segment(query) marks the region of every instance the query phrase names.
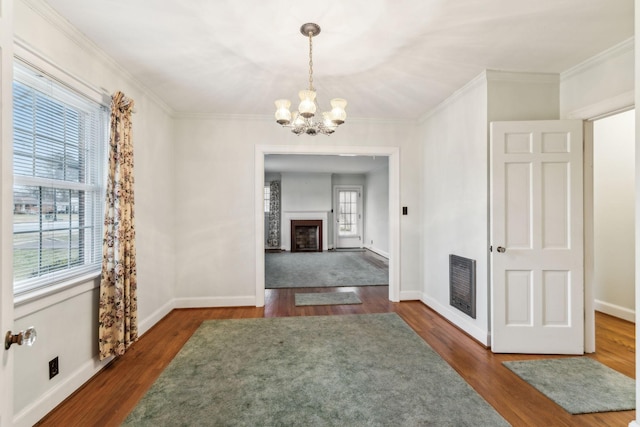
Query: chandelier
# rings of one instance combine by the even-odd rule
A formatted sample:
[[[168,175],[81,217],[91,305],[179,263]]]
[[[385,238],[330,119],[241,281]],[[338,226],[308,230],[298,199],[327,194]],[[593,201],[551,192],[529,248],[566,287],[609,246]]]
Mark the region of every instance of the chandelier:
[[[284,127],[291,128],[292,132],[297,135],[303,134],[312,135],[322,134],[329,135],[333,133],[338,126],[345,122],[346,116],[345,108],[347,104],[346,100],[339,98],[332,99],[330,102],[332,108],[331,111],[322,113],[322,120],[315,120],[317,107],[316,98],[316,92],[313,86],[312,38],[320,33],[320,27],[314,23],[307,23],[301,26],[300,31],[304,36],[308,36],[309,40],[309,89],[299,91],[300,103],[298,107],[298,111],[292,113],[289,109],[291,105],[290,101],[286,99],[281,99],[274,101],[277,108],[275,114],[276,122]]]

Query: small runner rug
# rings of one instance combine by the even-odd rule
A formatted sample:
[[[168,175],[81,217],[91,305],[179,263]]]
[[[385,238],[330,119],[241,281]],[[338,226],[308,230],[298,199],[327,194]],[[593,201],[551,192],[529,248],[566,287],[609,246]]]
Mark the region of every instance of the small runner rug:
[[[295,306],[334,305],[359,304],[362,303],[358,296],[353,292],[325,292],[321,293],[295,293]]]
[[[532,386],[572,414],[631,410],[635,409],[635,381],[589,357],[572,357],[568,358],[502,362],[504,365]]]

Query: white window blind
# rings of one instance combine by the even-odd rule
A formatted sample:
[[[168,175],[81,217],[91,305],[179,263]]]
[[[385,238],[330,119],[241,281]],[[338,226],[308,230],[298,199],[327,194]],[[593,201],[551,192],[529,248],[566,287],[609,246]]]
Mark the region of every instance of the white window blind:
[[[102,227],[104,211],[104,169],[107,137],[108,111],[105,107],[77,93],[37,71],[16,62],[14,69],[13,103],[14,151],[13,155],[14,193],[13,247],[14,293],[18,295],[39,288],[55,284],[100,269],[102,248]]]

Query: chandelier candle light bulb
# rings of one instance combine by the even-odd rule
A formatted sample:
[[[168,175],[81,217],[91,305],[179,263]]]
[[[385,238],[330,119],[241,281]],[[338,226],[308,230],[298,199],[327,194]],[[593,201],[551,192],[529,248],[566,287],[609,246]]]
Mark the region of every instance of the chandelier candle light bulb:
[[[337,127],[345,122],[346,118],[346,113],[345,108],[347,104],[346,100],[339,98],[332,99],[330,103],[332,108],[330,112],[322,112],[322,120],[317,121],[313,120],[317,111],[316,94],[313,84],[312,38],[320,33],[320,28],[317,24],[311,23],[307,23],[301,26],[300,31],[304,36],[308,36],[309,40],[309,89],[299,91],[300,103],[298,107],[298,111],[291,112],[289,109],[291,105],[290,101],[286,99],[280,99],[275,101],[276,109],[275,116],[276,122],[284,127],[290,128],[294,134],[299,135],[303,133],[309,135],[317,135],[318,133],[329,135],[335,131]]]
[[[289,124],[291,120],[291,113],[289,110],[291,103],[288,99],[281,99],[274,102],[277,108],[275,115],[276,120],[278,124],[284,125]]]

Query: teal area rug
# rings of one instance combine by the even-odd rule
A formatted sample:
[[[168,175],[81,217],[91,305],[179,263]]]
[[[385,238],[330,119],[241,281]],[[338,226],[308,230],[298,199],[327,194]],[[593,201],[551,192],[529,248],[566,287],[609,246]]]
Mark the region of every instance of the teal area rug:
[[[325,292],[321,293],[295,293],[295,306],[301,306],[326,305],[362,304],[362,303],[358,296],[353,292]]]
[[[589,357],[572,357],[568,358],[502,362],[504,365],[542,393],[572,414],[630,410],[635,409],[635,381]]]
[[[388,265],[378,262],[372,262],[371,255],[361,252],[335,252],[317,252],[293,253],[289,252],[275,253],[265,253],[265,288],[272,288],[357,286],[388,285]]]
[[[395,313],[379,314],[293,317],[205,321],[185,345],[126,419],[124,426],[351,426],[508,426],[507,422]]]

